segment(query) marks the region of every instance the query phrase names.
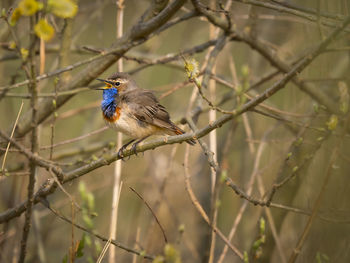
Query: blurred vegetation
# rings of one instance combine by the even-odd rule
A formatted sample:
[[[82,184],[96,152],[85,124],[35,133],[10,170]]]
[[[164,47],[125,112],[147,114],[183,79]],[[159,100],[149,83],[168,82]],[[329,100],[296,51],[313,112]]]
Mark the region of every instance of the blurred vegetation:
[[[349,114],[350,26],[346,25],[324,48],[319,46],[350,18],[350,2],[346,0],[291,0],[175,1],[137,0],[123,1],[124,36],[116,40],[116,1],[104,0],[17,0],[2,0],[0,27],[0,155],[0,262],[20,262],[24,252],[26,262],[103,262],[110,262],[104,252],[116,245],[116,262],[350,262],[350,182],[350,137]],[[106,77],[117,70],[115,62],[123,58],[125,72],[129,72],[141,88],[153,90],[175,122],[187,131],[210,128],[214,121],[230,116],[210,133],[206,132],[194,148],[180,142],[159,147],[163,139],[149,138],[144,144],[147,150],[122,161],[122,186],[119,203],[116,240],[109,240],[114,167],[108,164],[116,159],[116,132],[105,127],[99,106],[102,94],[89,88],[98,86],[97,77]],[[275,93],[268,93],[309,57],[311,61]],[[27,193],[32,184],[34,193],[39,191],[32,212],[28,212]],[[22,102],[24,102],[8,153],[6,148]],[[220,233],[237,249],[238,253],[227,247]],[[248,104],[264,94],[265,98],[250,108]],[[24,226],[29,227],[28,240],[23,244]],[[202,213],[190,195],[191,190],[202,208]],[[168,243],[165,243],[159,223],[164,230]],[[197,52],[188,50],[204,44]],[[44,165],[40,165],[36,156],[42,157]],[[142,199],[128,188],[136,189]],[[25,150],[37,154],[31,158]],[[167,10],[179,3],[172,13]],[[45,183],[53,188],[46,192]],[[312,56],[317,47],[321,52]]]

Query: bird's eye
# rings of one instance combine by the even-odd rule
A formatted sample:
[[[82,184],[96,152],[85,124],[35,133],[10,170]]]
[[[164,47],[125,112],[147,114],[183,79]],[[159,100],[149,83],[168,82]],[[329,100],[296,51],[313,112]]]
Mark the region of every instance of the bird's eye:
[[[116,86],[120,86],[120,82],[116,82],[115,84]]]

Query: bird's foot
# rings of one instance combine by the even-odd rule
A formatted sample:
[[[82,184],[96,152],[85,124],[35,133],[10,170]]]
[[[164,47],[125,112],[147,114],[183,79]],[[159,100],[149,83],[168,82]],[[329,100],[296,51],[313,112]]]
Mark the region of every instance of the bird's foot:
[[[128,145],[135,141],[136,140],[132,140],[122,146],[118,151],[118,157],[123,161],[124,161],[124,157],[123,152],[127,147]],[[129,158],[128,160],[130,159],[130,155],[129,154]]]
[[[138,155],[136,149],[136,148],[138,144],[137,142],[133,144],[131,148],[131,152],[135,154],[137,156]]]
[[[118,158],[122,160],[123,161],[124,161],[124,157],[123,152],[125,149],[125,147],[121,147],[118,151]]]

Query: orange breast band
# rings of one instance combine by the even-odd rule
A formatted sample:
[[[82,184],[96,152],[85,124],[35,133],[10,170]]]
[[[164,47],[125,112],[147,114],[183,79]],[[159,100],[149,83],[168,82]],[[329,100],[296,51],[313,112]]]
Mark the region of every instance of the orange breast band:
[[[103,112],[103,117],[106,121],[111,122],[116,122],[120,117],[120,110],[122,110],[118,107],[116,107],[115,114],[114,113],[112,117],[107,117]]]

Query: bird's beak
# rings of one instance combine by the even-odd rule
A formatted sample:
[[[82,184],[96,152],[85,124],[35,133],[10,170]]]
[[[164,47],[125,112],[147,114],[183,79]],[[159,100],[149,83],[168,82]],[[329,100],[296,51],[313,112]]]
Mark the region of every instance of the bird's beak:
[[[92,88],[90,89],[99,90],[104,90],[110,88],[111,85],[113,85],[113,82],[103,79],[96,79],[98,80],[105,83],[107,85],[103,87]]]

